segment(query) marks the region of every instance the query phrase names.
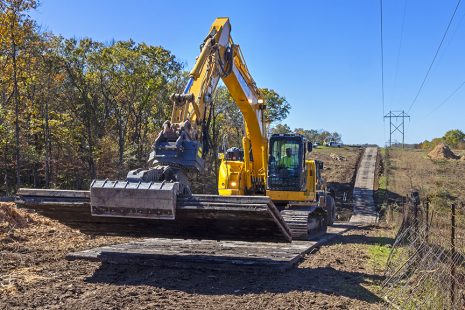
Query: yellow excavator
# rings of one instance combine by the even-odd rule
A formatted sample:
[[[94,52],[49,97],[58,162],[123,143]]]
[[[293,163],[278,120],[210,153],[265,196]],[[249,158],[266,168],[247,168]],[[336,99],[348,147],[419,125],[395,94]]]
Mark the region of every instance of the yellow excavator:
[[[335,203],[321,176],[322,162],[306,158],[312,150],[312,144],[299,134],[275,134],[268,138],[265,117],[266,104],[247,67],[239,46],[233,42],[229,18],[217,18],[212,25],[204,41],[183,93],[172,95],[173,107],[171,120],[166,122],[154,145],[148,161],[148,168],[132,170],[123,181],[93,180],[89,191],[72,191],[19,189],[16,202],[21,206],[32,207],[48,215],[66,220],[72,226],[82,229],[89,223],[93,229],[117,234],[132,231],[141,235],[195,238],[281,241],[307,240],[326,231],[326,227],[334,222],[335,214]],[[224,82],[244,118],[245,135],[242,140],[242,148],[229,148],[218,155],[221,160],[218,179],[218,195],[197,195],[191,193],[190,179],[193,174],[202,173],[208,148],[208,135],[213,105],[213,95],[220,79]],[[90,216],[82,210],[90,206]],[[79,215],[72,216],[74,210],[79,210]]]

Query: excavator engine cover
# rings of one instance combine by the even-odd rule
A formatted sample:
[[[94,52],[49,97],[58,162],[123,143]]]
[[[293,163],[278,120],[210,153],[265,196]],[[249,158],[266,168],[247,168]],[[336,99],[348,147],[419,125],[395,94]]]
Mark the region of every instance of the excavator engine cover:
[[[176,200],[179,191],[179,182],[134,182],[120,181],[96,180],[91,184],[90,193],[91,216],[115,217],[136,218],[175,220]]]

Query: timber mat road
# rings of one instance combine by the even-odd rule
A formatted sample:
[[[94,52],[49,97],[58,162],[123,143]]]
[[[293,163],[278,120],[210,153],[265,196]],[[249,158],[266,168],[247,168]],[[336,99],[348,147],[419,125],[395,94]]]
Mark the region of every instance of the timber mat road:
[[[378,149],[375,147],[367,147],[365,150],[359,165],[354,186],[353,194],[354,206],[353,215],[349,222],[352,224],[364,224],[368,225],[377,223],[378,219],[378,213],[374,201],[374,184]]]

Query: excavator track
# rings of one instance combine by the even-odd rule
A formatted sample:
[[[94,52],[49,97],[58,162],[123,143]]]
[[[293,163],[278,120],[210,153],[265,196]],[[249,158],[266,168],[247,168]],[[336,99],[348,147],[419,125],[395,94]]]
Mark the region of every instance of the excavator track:
[[[291,232],[292,238],[294,240],[311,240],[320,236],[325,233],[327,229],[327,225],[325,221],[325,212],[320,208],[316,206],[306,207],[300,207],[289,208],[281,211],[281,215],[289,228]]]

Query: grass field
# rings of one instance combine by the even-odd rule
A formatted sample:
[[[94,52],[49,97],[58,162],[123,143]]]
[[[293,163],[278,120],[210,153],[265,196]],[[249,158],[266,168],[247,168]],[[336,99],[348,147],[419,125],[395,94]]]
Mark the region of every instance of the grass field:
[[[465,161],[461,160],[441,160],[435,161],[428,158],[426,151],[413,149],[391,149],[389,152],[389,162],[386,168],[388,172],[387,189],[390,193],[392,198],[396,195],[401,196],[406,196],[411,188],[419,190],[422,196],[430,196],[446,192],[460,200],[465,201]]]

